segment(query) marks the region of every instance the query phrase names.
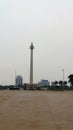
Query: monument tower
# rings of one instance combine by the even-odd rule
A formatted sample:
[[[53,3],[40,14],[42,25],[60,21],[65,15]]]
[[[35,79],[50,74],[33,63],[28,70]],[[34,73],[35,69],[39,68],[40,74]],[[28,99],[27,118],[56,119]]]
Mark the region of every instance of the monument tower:
[[[33,43],[31,43],[30,48],[31,52],[30,59],[30,84],[33,84],[33,50],[34,48]]]

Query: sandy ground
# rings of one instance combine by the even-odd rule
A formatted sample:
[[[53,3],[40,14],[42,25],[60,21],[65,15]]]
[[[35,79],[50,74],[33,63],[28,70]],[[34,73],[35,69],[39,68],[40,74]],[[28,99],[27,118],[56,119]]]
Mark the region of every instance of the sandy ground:
[[[7,91],[0,91],[0,130],[73,130],[73,92],[71,91],[58,92],[46,91],[26,91],[22,90],[18,91],[9,91],[5,90]]]

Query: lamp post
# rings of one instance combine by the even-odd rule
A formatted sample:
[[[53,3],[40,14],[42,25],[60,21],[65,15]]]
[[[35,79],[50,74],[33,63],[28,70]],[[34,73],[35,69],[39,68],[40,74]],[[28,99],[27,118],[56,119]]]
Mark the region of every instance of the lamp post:
[[[63,91],[64,89],[64,68],[63,70]]]

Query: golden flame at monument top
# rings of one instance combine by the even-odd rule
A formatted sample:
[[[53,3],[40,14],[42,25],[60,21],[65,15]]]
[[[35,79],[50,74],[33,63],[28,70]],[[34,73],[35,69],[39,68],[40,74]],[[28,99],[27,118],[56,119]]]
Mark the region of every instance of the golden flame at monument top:
[[[34,49],[33,43],[31,43],[30,49]]]

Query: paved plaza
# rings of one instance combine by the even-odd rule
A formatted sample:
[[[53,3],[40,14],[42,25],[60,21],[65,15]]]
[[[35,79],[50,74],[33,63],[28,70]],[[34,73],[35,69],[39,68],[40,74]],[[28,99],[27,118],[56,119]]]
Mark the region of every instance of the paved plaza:
[[[71,91],[36,91],[27,91],[29,90],[24,91],[24,90],[13,91],[3,90],[5,91],[0,91],[0,130],[73,130],[73,92]]]

